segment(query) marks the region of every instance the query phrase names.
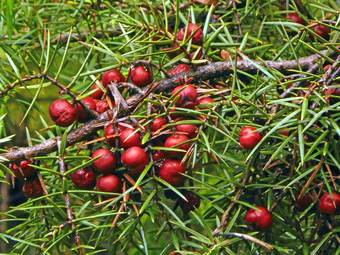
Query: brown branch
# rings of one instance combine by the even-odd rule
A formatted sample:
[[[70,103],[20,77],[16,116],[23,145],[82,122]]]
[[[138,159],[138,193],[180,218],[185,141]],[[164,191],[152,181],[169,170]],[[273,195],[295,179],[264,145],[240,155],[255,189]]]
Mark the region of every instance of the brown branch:
[[[171,91],[175,86],[180,85],[180,81],[186,76],[191,77],[195,83],[196,82],[217,78],[227,77],[234,69],[234,62],[230,61],[223,62],[216,62],[200,67],[189,75],[185,74],[180,74],[170,78],[165,79],[157,83],[154,83],[144,88],[142,93],[132,96],[126,100],[130,109],[121,112],[117,112],[117,117],[122,117],[126,116],[132,111],[148,96],[152,93],[158,93]],[[243,71],[254,72],[258,70],[256,65],[260,65],[281,71],[291,71],[300,67],[302,69],[306,70],[316,63],[324,54],[326,52],[321,52],[321,54],[315,54],[295,60],[279,61],[255,61],[256,64],[247,60],[239,61],[238,60],[236,68]],[[31,147],[22,147],[10,149],[7,153],[0,154],[0,162],[9,161],[14,161],[26,158],[31,158],[40,155],[44,155],[57,150],[57,138],[52,138]],[[67,138],[67,145],[71,145],[83,140],[104,126],[107,121],[111,120],[112,110],[109,110],[102,114],[96,119],[88,122],[70,133]]]
[[[70,196],[68,192],[64,190],[64,197],[67,213],[67,223],[71,225],[71,228],[74,233],[74,240],[80,255],[84,254],[83,250],[81,247],[81,243],[80,236],[73,221],[73,214],[70,200]],[[66,179],[65,173],[67,170],[67,168],[65,164],[64,157],[63,155],[59,155],[59,166],[62,177],[63,186],[65,185]],[[57,141],[57,148],[60,153],[61,140],[59,138]]]

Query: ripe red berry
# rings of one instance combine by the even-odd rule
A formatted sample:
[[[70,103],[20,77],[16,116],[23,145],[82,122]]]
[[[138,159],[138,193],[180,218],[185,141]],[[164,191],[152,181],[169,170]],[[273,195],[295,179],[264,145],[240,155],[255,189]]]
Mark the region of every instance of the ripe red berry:
[[[135,146],[133,146],[124,151],[121,158],[124,165],[130,169],[130,173],[133,173],[133,175],[137,175],[140,174],[148,163],[148,156],[145,150],[139,147]]]
[[[11,169],[12,169],[15,176],[15,177],[20,179],[29,177],[33,176],[36,172],[36,170],[32,167],[28,165],[33,163],[32,160],[24,160],[20,162],[19,166],[15,163],[10,164]]]
[[[158,161],[164,159],[166,155],[165,154],[163,151],[155,151],[153,154],[153,161]]]
[[[240,143],[242,148],[247,149],[252,149],[261,141],[262,137],[262,136],[257,130],[256,132],[256,128],[251,126],[246,126],[242,128],[240,134]]]
[[[197,89],[192,85],[179,85],[181,86],[177,86],[172,92],[172,94],[176,97],[178,97],[176,104],[178,106],[189,108],[193,108],[194,105],[195,107],[197,96]]]
[[[265,230],[271,227],[272,225],[272,216],[270,212],[264,207],[260,206],[256,206],[257,209],[251,209],[247,212],[245,217],[245,221],[251,224],[254,224],[256,228],[261,230]]]
[[[325,96],[327,101],[332,104],[337,102],[339,100],[340,94],[340,88],[330,87],[328,87],[325,91]]]
[[[174,186],[178,186],[182,185],[184,181],[184,177],[185,176],[181,175],[185,173],[185,168],[183,164],[182,164],[180,160],[166,159],[165,160],[159,170],[159,174],[160,178],[166,181],[172,185]]]
[[[327,38],[329,36],[330,32],[330,28],[324,25],[316,23],[317,24],[312,25],[312,27],[315,33],[319,35],[320,37]]]
[[[96,178],[95,174],[91,169],[87,168],[83,169],[80,169],[75,172],[71,175],[71,179],[72,181],[75,185],[76,186],[83,189],[90,189],[94,187],[96,182]]]
[[[192,124],[180,124],[175,126],[176,130],[180,133],[182,133],[186,135],[190,138],[192,138],[196,136],[198,132],[198,130],[197,126],[196,126]]]
[[[189,23],[187,27],[188,28],[181,28],[177,36],[177,40],[182,41],[185,39],[186,41],[191,35],[192,43],[197,44],[201,44],[203,41],[203,31],[201,27],[201,26],[198,25],[193,23]]]
[[[109,150],[105,148],[101,148],[92,153],[92,158],[96,158],[99,157],[98,159],[93,162],[94,167],[100,172],[105,174],[110,173],[114,171],[116,166],[116,159],[113,153]]]
[[[98,113],[102,113],[108,110],[109,110],[109,106],[106,100],[96,100],[96,110]]]
[[[155,132],[162,128],[164,126],[168,123],[167,119],[163,117],[158,117],[154,119],[151,125],[151,128],[153,132]]]
[[[288,129],[280,129],[279,132],[281,135],[288,137],[290,134],[290,130]]]
[[[330,193],[326,193],[320,198],[319,209],[321,213],[328,214],[335,214],[340,207],[340,194],[336,192],[332,192],[330,195]]]
[[[187,64],[178,64],[178,65],[174,67],[168,71],[168,75],[171,76],[169,77],[181,74],[189,74],[191,69],[190,70],[190,66]],[[175,82],[181,83],[185,83],[193,81],[192,80],[192,78],[183,77],[183,78],[176,79]]]
[[[35,178],[37,179],[35,179],[25,182],[22,188],[23,191],[26,196],[30,198],[33,197],[38,197],[43,195],[44,193],[43,189],[39,180],[39,179]]]
[[[108,71],[103,74],[102,79],[101,81],[104,87],[107,87],[110,83],[114,83],[125,82],[126,80],[126,79],[122,73],[118,70],[117,69],[113,69]]]
[[[64,127],[71,125],[77,118],[77,109],[70,103],[67,100],[63,99],[58,99],[53,102],[52,103],[49,108],[49,112],[52,119],[57,125]]]
[[[131,67],[130,71],[130,75],[132,83],[139,87],[143,87],[153,82],[153,75],[151,70],[149,70],[146,66],[142,65],[138,65],[136,66]]]
[[[312,194],[308,193],[306,193],[299,197],[299,194],[297,194],[296,199],[296,205],[297,209],[302,210],[304,210],[310,206],[314,201]]]
[[[215,103],[214,99],[208,96],[204,96],[206,97],[203,97],[199,99],[198,100],[198,104],[201,108],[201,106],[204,107],[209,106],[211,104]]]
[[[83,122],[89,120],[89,114],[87,110],[79,103],[77,105],[77,109],[78,121]],[[87,109],[93,110],[91,111],[96,111],[96,100],[91,97],[86,97],[88,98],[84,98],[82,101],[83,104],[89,108]]]
[[[176,132],[175,134],[168,137],[165,141],[164,146],[169,148],[173,148],[180,149],[185,151],[189,150],[190,146],[190,145],[187,141],[189,140],[188,136],[182,134],[178,134]],[[181,156],[183,153],[179,151],[167,151],[167,155],[173,157]]]
[[[300,16],[299,15],[299,14],[295,12],[291,12],[293,13],[290,13],[287,15],[287,19],[291,21],[296,23],[304,25],[303,24],[305,23],[304,19]]]
[[[111,124],[107,125],[104,129],[104,133],[107,143],[112,146],[115,146],[115,140],[116,134],[113,124]]]
[[[104,192],[120,193],[122,189],[122,183],[119,177],[113,174],[107,174],[109,175],[104,175],[99,177],[96,184],[97,190]]]
[[[121,146],[126,149],[133,146],[141,146],[141,137],[140,133],[135,130],[130,128],[127,128],[120,132],[120,133],[119,137]]]
[[[104,94],[104,91],[99,87],[100,86],[96,83],[92,85],[91,90],[92,91],[94,92],[91,95],[91,97],[97,99],[101,99]]]
[[[198,196],[194,193],[190,191],[184,191],[183,194],[187,201],[181,198],[179,198],[179,204],[184,213],[188,213],[193,210],[199,208],[201,201],[200,197]]]

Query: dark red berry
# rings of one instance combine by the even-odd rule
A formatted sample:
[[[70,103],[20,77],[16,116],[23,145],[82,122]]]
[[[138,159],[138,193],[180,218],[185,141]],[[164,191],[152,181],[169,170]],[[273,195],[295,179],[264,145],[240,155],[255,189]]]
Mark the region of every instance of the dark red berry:
[[[198,104],[200,108],[210,106],[210,105],[215,103],[214,99],[208,96],[204,96],[206,97],[203,97],[199,99],[198,100]]]
[[[187,64],[178,64],[178,65],[168,71],[168,75],[171,76],[169,77],[181,74],[186,75],[184,74],[189,74],[191,69],[190,70],[190,66]],[[187,83],[192,81],[192,78],[184,76],[183,78],[179,78],[175,80],[175,82],[182,83]]]
[[[140,133],[135,130],[130,128],[127,128],[120,132],[120,133],[119,137],[121,146],[126,149],[130,147],[137,146],[141,146],[141,137]]]
[[[185,39],[186,41],[190,36],[192,40],[192,43],[197,44],[201,44],[203,41],[203,31],[201,27],[201,26],[198,25],[193,23],[189,23],[187,27],[188,28],[181,28],[177,36],[177,40],[182,41]]]
[[[262,136],[257,130],[256,132],[256,128],[251,126],[246,126],[242,128],[240,134],[240,143],[242,148],[247,149],[252,149],[261,141],[262,137]]]
[[[138,65],[136,66],[131,67],[130,74],[131,79],[132,83],[139,87],[143,87],[153,82],[153,75],[151,70],[145,66],[143,65]]]
[[[105,88],[106,87],[111,83],[115,83],[124,82],[126,81],[126,79],[122,73],[118,70],[117,69],[113,69],[108,71],[107,71],[103,74],[101,82]]]
[[[164,126],[168,123],[167,119],[163,117],[158,117],[156,118],[155,118],[151,125],[151,128],[153,132],[155,132],[162,128]]]
[[[312,27],[315,33],[319,35],[319,36],[324,38],[328,38],[330,33],[330,28],[324,25],[316,23],[317,24],[312,25]]]
[[[162,151],[155,151],[153,154],[153,160],[155,161],[159,161],[165,158],[166,154]]]
[[[83,122],[85,122],[90,119],[89,118],[90,116],[87,110],[79,103],[77,105],[77,109],[78,121]],[[96,111],[96,100],[91,97],[87,97],[82,100],[82,103],[89,109],[93,111]]]
[[[107,125],[104,129],[104,133],[107,143],[112,146],[115,146],[115,142],[116,134],[113,124],[111,124]]]
[[[339,102],[340,94],[340,88],[330,87],[329,87],[325,90],[324,94],[325,93],[326,100],[331,104],[336,103],[338,100]]]
[[[183,194],[187,201],[181,198],[179,198],[179,204],[184,213],[188,213],[193,210],[199,208],[201,201],[200,197],[198,196],[194,193],[190,191],[184,191]]]
[[[174,133],[176,134],[170,136],[165,140],[164,147],[180,149],[186,151],[188,151],[190,147],[190,145],[188,142],[189,139],[188,136],[182,134],[178,134]],[[177,151],[167,151],[167,155],[170,156],[175,157],[183,155],[183,152]]]
[[[37,179],[35,179],[25,182],[22,189],[25,195],[30,198],[34,197],[38,197],[43,195],[44,193],[43,189],[39,180],[39,179],[35,178]]]
[[[105,112],[105,111],[109,110],[109,105],[106,100],[96,100],[96,112],[101,113]]]
[[[111,173],[115,170],[116,166],[116,159],[113,153],[109,150],[105,148],[101,148],[92,153],[92,158],[96,158],[99,157],[98,159],[93,162],[94,167],[100,172],[105,174],[110,173]]]
[[[314,201],[312,194],[308,193],[306,193],[301,196],[299,196],[299,193],[296,197],[296,205],[297,209],[302,210],[304,210],[310,206]]]
[[[328,214],[334,214],[339,210],[340,206],[340,194],[336,192],[332,192],[330,195],[330,193],[326,193],[320,198],[319,209],[321,213]]]
[[[133,146],[124,151],[121,158],[124,165],[129,168],[131,174],[132,172],[134,176],[140,174],[148,163],[148,156],[145,150],[139,147],[135,146]]]
[[[97,190],[104,192],[120,193],[122,190],[122,183],[119,177],[113,174],[107,174],[109,175],[104,175],[99,177],[97,180],[96,184]]]
[[[272,225],[272,216],[270,212],[264,207],[260,206],[256,206],[257,209],[251,209],[247,212],[245,217],[245,221],[251,224],[254,224],[256,228],[261,230],[265,230],[271,227]]]
[[[192,85],[179,85],[181,86],[177,86],[172,92],[173,95],[178,98],[175,105],[188,108],[192,108],[196,105],[197,93],[197,89]]]
[[[181,161],[180,160],[166,159],[165,159],[161,166],[159,170],[159,174],[160,178],[166,181],[172,185],[174,186],[178,186],[182,185],[184,181],[184,177],[185,176],[181,175],[185,173],[185,168]]]
[[[77,118],[77,109],[70,103],[67,100],[63,99],[58,99],[53,102],[52,103],[49,108],[49,112],[52,119],[57,125],[64,127],[71,125]]]
[[[91,169],[87,168],[85,169],[80,169],[73,173],[71,176],[72,181],[75,185],[76,186],[83,189],[90,189],[94,187],[96,182],[96,177],[94,173]]]
[[[104,94],[104,92],[101,88],[97,83],[96,83],[92,85],[91,90],[92,91],[94,92],[91,95],[91,97],[97,99],[101,99]]]
[[[175,126],[176,130],[180,133],[182,133],[186,135],[190,138],[192,138],[196,136],[198,132],[198,129],[196,125],[190,124],[180,124]]]
[[[293,13],[289,13],[287,16],[287,19],[293,22],[304,25],[305,21],[304,20],[300,15],[299,17],[299,14],[295,12],[291,12]]]
[[[27,178],[33,176],[36,172],[36,170],[32,167],[29,165],[33,163],[32,160],[24,160],[20,162],[19,166],[15,163],[10,164],[11,169],[12,169],[14,174],[16,178],[22,179],[23,178]]]

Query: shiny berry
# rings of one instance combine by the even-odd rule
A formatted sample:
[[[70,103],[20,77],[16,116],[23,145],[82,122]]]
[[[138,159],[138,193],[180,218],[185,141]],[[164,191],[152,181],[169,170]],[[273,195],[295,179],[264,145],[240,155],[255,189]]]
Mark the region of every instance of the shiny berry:
[[[175,105],[188,108],[193,108],[194,105],[195,107],[197,96],[197,89],[192,85],[179,85],[181,86],[177,86],[172,92],[173,96],[178,97],[178,98]]]
[[[36,172],[36,171],[33,167],[29,166],[29,165],[33,163],[32,160],[22,160],[18,166],[16,163],[14,163],[10,164],[11,169],[12,169],[15,176],[15,177],[20,179],[29,177],[33,176]]]
[[[183,184],[184,182],[184,177],[185,176],[181,175],[185,173],[185,168],[181,161],[180,160],[166,159],[165,159],[159,170],[159,174],[160,178],[166,181],[172,185],[175,186],[179,186]]]
[[[254,224],[256,228],[261,230],[265,230],[271,227],[272,225],[272,216],[270,212],[264,207],[260,206],[257,206],[257,209],[251,209],[246,213],[245,220],[247,223]]]
[[[177,131],[186,135],[190,138],[192,138],[196,136],[198,132],[198,127],[196,125],[190,124],[180,124],[175,126],[176,131]]]
[[[152,158],[153,156],[153,161],[159,161],[165,158],[166,156],[166,154],[162,151],[156,151],[154,152]]]
[[[335,214],[340,207],[340,194],[336,192],[332,192],[330,195],[330,193],[326,193],[320,198],[319,207],[320,212],[326,214]]]
[[[315,23],[317,24],[312,25],[312,27],[315,33],[319,35],[319,36],[324,38],[328,38],[330,33],[330,28],[324,25],[320,24]]]
[[[139,147],[135,146],[133,146],[124,151],[121,158],[124,165],[130,169],[134,176],[135,175],[140,174],[148,163],[148,156],[145,150]]]
[[[75,172],[71,175],[71,179],[72,181],[75,185],[76,186],[83,189],[90,189],[94,187],[96,182],[96,178],[95,174],[91,169],[87,168],[88,169],[80,169]]]
[[[106,141],[109,145],[114,146],[115,146],[115,140],[116,134],[113,124],[111,124],[107,125],[104,129],[104,133]]]
[[[127,128],[122,131],[121,131],[119,136],[120,144],[122,147],[126,149],[130,147],[137,146],[141,146],[141,137],[140,133],[135,130],[130,128]]]
[[[97,150],[92,153],[92,158],[96,158],[99,157],[98,159],[93,162],[94,167],[100,172],[105,174],[110,173],[111,173],[115,170],[116,166],[116,159],[113,153],[109,150],[105,148],[102,148]]]
[[[170,136],[165,140],[164,147],[179,149],[186,151],[188,151],[190,147],[190,145],[188,142],[189,139],[188,136],[181,134],[179,134],[175,133],[175,134]],[[167,155],[173,157],[181,156],[183,153],[184,152],[176,151],[167,151]]]
[[[90,115],[86,109],[79,103],[77,103],[77,107],[78,121],[82,122],[86,122],[90,117]],[[89,110],[96,111],[96,100],[91,97],[87,97],[82,100],[82,102]]]
[[[183,194],[187,201],[181,198],[179,198],[179,204],[184,213],[188,213],[193,210],[199,208],[201,201],[200,197],[193,192],[189,191],[184,191]]]
[[[131,79],[132,83],[139,87],[143,87],[153,82],[153,75],[151,70],[145,66],[143,65],[138,65],[136,66],[131,67],[130,74]]]
[[[63,99],[58,99],[53,102],[52,103],[49,108],[49,112],[52,119],[57,125],[64,127],[71,125],[77,118],[77,109],[70,103],[67,100]]]
[[[172,76],[183,74],[181,75],[189,74],[191,69],[189,65],[187,64],[178,64],[177,66],[173,68],[168,71],[168,75],[171,77]],[[192,78],[188,77],[184,76],[186,77],[176,79],[175,82],[178,83],[184,83],[192,81]]]
[[[104,175],[99,177],[97,180],[96,184],[97,190],[104,192],[120,193],[122,190],[122,183],[119,177],[113,174],[107,174],[109,175]]]
[[[192,43],[197,44],[201,44],[203,41],[203,31],[200,25],[195,24],[193,23],[189,23],[187,27],[188,28],[181,28],[177,36],[177,40],[182,41],[185,39],[186,40],[191,37],[192,41]]]
[[[210,105],[215,103],[214,99],[208,96],[204,96],[206,97],[203,97],[199,99],[198,100],[198,105],[200,108],[204,108],[205,107],[210,106]]]
[[[293,13],[290,13],[287,15],[287,19],[291,21],[296,23],[304,25],[303,24],[305,23],[304,19],[300,16],[299,15],[299,14],[295,12],[291,12]]]
[[[242,128],[240,134],[240,143],[242,148],[247,149],[252,149],[261,141],[262,137],[262,136],[257,130],[256,132],[256,128],[251,126],[246,126]]]
[[[151,125],[151,128],[153,132],[155,132],[162,128],[163,127],[168,123],[167,119],[163,117],[158,117],[154,119]]]
[[[110,83],[114,83],[125,82],[126,80],[126,79],[122,73],[117,69],[113,69],[104,73],[102,77],[101,83],[102,83],[104,87],[107,87]]]
[[[26,196],[30,198],[33,197],[38,197],[43,195],[44,193],[43,189],[39,180],[40,179],[35,179],[25,182],[22,188],[23,191]]]
[[[95,99],[101,99],[104,94],[104,92],[101,88],[97,83],[96,83],[92,85],[91,90],[92,92],[91,97]]]

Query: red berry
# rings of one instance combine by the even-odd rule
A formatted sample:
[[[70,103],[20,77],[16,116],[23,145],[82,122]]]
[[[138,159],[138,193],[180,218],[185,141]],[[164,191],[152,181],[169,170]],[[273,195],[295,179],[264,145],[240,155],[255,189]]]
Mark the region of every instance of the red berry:
[[[321,37],[326,38],[328,37],[330,32],[330,28],[324,25],[320,24],[315,23],[317,24],[312,25],[312,27],[315,33],[319,35]]]
[[[192,138],[196,136],[198,132],[198,130],[197,126],[196,126],[192,124],[179,124],[181,125],[176,125],[175,127],[178,132],[183,133],[189,137],[190,138]]]
[[[297,194],[296,199],[296,207],[300,210],[304,210],[310,206],[313,202],[314,201],[313,197],[310,193],[306,193],[299,197],[299,194]]]
[[[340,97],[340,88],[330,87],[329,87],[325,90],[324,94],[325,92],[326,99],[328,102],[332,104],[335,103],[340,99],[335,97]]]
[[[295,12],[291,12],[293,13],[290,13],[287,15],[287,19],[293,22],[304,25],[305,22],[303,18],[299,16],[299,14]]]
[[[106,100],[96,100],[96,110],[98,113],[102,113],[108,110],[109,110],[109,106]]]
[[[181,198],[179,198],[179,204],[184,213],[188,213],[193,210],[197,208],[199,208],[201,201],[199,196],[198,196],[194,193],[190,191],[184,191],[183,194],[187,201]]]
[[[169,77],[181,74],[189,74],[190,72],[190,66],[187,64],[178,64],[178,65],[168,71],[168,75],[171,76]],[[175,80],[176,83],[182,83],[191,82],[192,80],[192,78],[183,77]]]
[[[208,96],[204,97],[203,97],[198,100],[198,105],[201,106],[207,106],[207,105],[215,103],[214,99]]]
[[[164,126],[168,123],[167,119],[163,117],[158,117],[156,118],[155,118],[151,125],[151,128],[153,132],[155,132],[162,128]]]
[[[240,143],[242,148],[247,149],[252,149],[261,141],[262,137],[262,136],[257,130],[256,132],[256,128],[251,126],[246,126],[242,128],[240,134]]]
[[[89,120],[89,114],[87,110],[79,103],[77,105],[77,109],[78,121],[83,122]],[[93,110],[91,111],[96,111],[96,101],[91,97],[87,97],[88,98],[84,98],[82,101],[83,104],[89,108],[87,109]]]
[[[153,82],[153,75],[151,70],[149,70],[146,66],[142,65],[138,65],[136,66],[131,67],[130,74],[131,79],[132,83],[139,87],[143,87]]]
[[[57,125],[64,127],[71,125],[77,118],[77,109],[70,103],[67,100],[63,99],[58,99],[53,102],[52,103],[49,108],[49,112],[52,119]]]
[[[330,195],[330,193],[326,193],[320,198],[319,209],[321,213],[328,214],[335,214],[340,207],[340,194],[336,192],[332,192]]]
[[[133,146],[124,151],[122,155],[122,161],[124,165],[130,169],[134,176],[140,174],[148,163],[148,156],[145,150],[139,147],[135,146]]]
[[[111,124],[107,125],[104,129],[104,133],[107,143],[112,146],[115,146],[115,140],[116,134],[113,124]]]
[[[280,129],[279,132],[281,135],[288,137],[290,134],[290,130],[288,129]]]
[[[96,84],[98,83],[96,83],[92,85],[91,90],[94,91],[91,95],[92,98],[98,99],[102,98],[103,94],[104,96],[104,91],[99,87],[100,86]]]
[[[197,89],[192,85],[179,85],[181,86],[177,86],[172,92],[172,94],[176,97],[178,97],[178,99],[176,103],[177,106],[180,106],[189,108],[193,108],[194,105],[195,107],[197,96]]]
[[[163,151],[155,151],[153,154],[153,161],[158,161],[164,159],[166,155],[165,154]]]
[[[127,128],[122,131],[121,132],[119,136],[121,146],[126,149],[130,147],[137,146],[141,146],[141,137],[140,133],[135,130],[130,128]]]
[[[33,176],[36,172],[36,170],[32,167],[28,165],[33,163],[32,160],[24,160],[20,162],[19,167],[18,165],[14,163],[10,164],[11,169],[12,169],[15,176],[15,177],[20,179],[29,177]]]
[[[73,173],[71,176],[72,181],[75,185],[76,186],[83,189],[89,189],[94,187],[96,182],[96,177],[94,173],[91,169],[87,168],[88,169],[80,169]]]
[[[31,197],[38,197],[43,195],[44,193],[43,189],[39,180],[40,179],[36,179],[29,181],[25,182],[22,188],[23,191],[26,196],[30,198]]]
[[[104,175],[99,177],[97,180],[96,186],[99,191],[116,193],[120,193],[122,189],[122,183],[119,177],[113,174],[107,174],[109,175]]]
[[[100,172],[105,174],[110,173],[114,171],[116,166],[116,159],[113,153],[109,150],[105,148],[101,148],[92,153],[92,158],[96,158],[99,157],[98,159],[93,162],[94,167]]]
[[[104,87],[107,87],[110,83],[114,83],[125,82],[126,80],[126,79],[122,73],[118,70],[117,69],[113,69],[104,73],[102,77],[101,83],[102,83]]]
[[[178,186],[182,185],[184,181],[184,177],[185,176],[181,175],[185,173],[185,168],[183,164],[182,164],[180,160],[166,159],[161,166],[159,170],[159,174],[160,178],[166,181],[172,185],[174,186]]]
[[[257,206],[257,209],[251,209],[247,212],[245,217],[245,221],[251,224],[254,224],[256,228],[260,229],[261,230],[265,230],[271,227],[272,225],[272,216],[270,212],[264,207],[260,206]]]
[[[189,140],[188,136],[180,134],[175,133],[175,134],[168,137],[165,141],[164,146],[169,148],[173,148],[180,149],[186,151],[188,151],[190,147],[190,145],[187,141]],[[177,151],[169,151],[166,153],[170,156],[175,157],[182,155],[184,153]]]
[[[192,43],[197,44],[201,44],[203,41],[203,31],[201,27],[201,26],[198,25],[193,23],[189,23],[187,27],[188,28],[181,28],[177,36],[177,40],[182,41],[185,39],[186,41],[191,35]]]

